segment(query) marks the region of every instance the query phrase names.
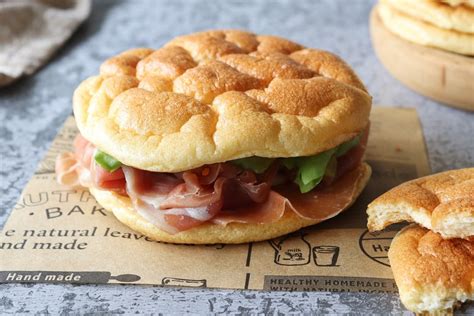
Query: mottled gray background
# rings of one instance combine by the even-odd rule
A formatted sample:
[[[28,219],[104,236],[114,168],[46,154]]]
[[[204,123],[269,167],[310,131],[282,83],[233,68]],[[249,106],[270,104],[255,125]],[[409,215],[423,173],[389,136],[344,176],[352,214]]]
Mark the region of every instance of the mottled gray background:
[[[412,92],[391,77],[377,60],[371,47],[368,28],[368,14],[375,1],[355,0],[296,1],[171,1],[134,0],[124,1],[101,0],[95,2],[90,19],[58,53],[52,61],[32,77],[21,80],[12,86],[0,91],[0,187],[1,193],[0,228],[5,221],[9,212],[64,120],[71,112],[71,97],[73,90],[81,80],[96,73],[101,62],[108,57],[131,47],[144,46],[157,48],[175,35],[213,28],[244,28],[255,32],[280,35],[309,46],[330,50],[338,54],[351,64],[367,85],[375,104],[392,105],[417,108],[425,134],[431,165],[434,172],[474,165],[474,114],[445,107]],[[396,295],[386,295],[236,291],[159,288],[150,286],[122,286],[24,285],[2,284],[0,288],[0,314],[35,313],[40,314],[97,313],[102,314],[163,313],[167,314],[198,313],[275,314],[349,313],[354,314],[406,314]],[[474,308],[470,307],[459,314],[474,313]]]

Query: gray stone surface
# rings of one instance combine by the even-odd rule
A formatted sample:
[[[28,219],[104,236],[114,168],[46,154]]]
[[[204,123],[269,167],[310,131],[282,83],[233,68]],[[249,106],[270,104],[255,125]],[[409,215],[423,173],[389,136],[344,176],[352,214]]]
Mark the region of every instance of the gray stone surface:
[[[474,165],[474,114],[445,107],[412,92],[391,77],[376,58],[371,47],[368,28],[368,17],[373,1],[326,0],[322,1],[171,1],[134,0],[126,1],[101,0],[95,2],[90,19],[58,53],[53,60],[36,74],[0,91],[0,188],[1,192],[0,227],[4,224],[11,208],[66,117],[71,113],[71,94],[81,80],[96,73],[102,60],[127,48],[141,46],[158,47],[175,35],[213,28],[243,28],[257,32],[284,36],[306,45],[330,50],[338,54],[352,65],[367,85],[375,104],[392,105],[417,108],[425,134],[431,165],[434,172]],[[146,314],[219,313],[248,314],[312,314],[316,313],[339,314],[401,314],[406,313],[396,295],[388,295],[272,292],[177,289],[146,286],[115,286],[31,285],[1,284],[0,289],[0,314],[34,313],[39,314],[123,314],[142,313]],[[470,307],[458,314],[474,314],[474,308]]]

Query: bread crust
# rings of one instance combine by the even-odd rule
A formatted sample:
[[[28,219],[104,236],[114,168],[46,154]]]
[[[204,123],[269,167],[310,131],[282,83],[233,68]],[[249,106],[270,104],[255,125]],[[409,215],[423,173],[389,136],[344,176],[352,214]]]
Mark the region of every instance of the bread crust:
[[[322,220],[310,220],[299,217],[296,213],[287,208],[282,218],[273,223],[261,224],[230,223],[225,226],[211,223],[205,223],[197,227],[172,235],[161,230],[151,223],[146,220],[135,211],[129,197],[119,195],[113,192],[90,188],[90,191],[100,205],[115,215],[117,219],[130,228],[158,241],[182,244],[213,244],[217,243],[234,244],[265,240],[271,239],[280,236],[293,232],[301,228],[319,223]],[[352,205],[367,184],[371,174],[371,167],[364,163],[358,168],[362,168],[362,176],[358,179],[352,202],[345,209]],[[339,212],[330,216],[324,220],[331,218],[339,214]]]
[[[414,224],[412,224],[399,232],[392,242],[388,254],[391,266],[400,295],[402,303],[410,310],[417,313],[429,312],[442,314],[452,309],[456,303],[474,299],[474,240],[455,239],[445,240],[440,235]]]
[[[449,5],[454,7],[463,5],[472,8],[474,8],[474,0],[440,0],[443,2]]]
[[[423,20],[418,16],[413,16],[406,13],[408,11],[415,11],[413,8],[404,10],[405,12],[400,11],[400,7],[395,7],[391,4],[399,2],[394,0],[382,0],[377,6],[377,10],[381,19],[386,27],[392,32],[404,39],[421,45],[434,47],[448,51],[465,55],[474,55],[474,33],[462,32],[461,31],[442,28]],[[472,20],[468,25],[472,27]],[[470,11],[474,10],[465,8]],[[433,20],[436,18],[430,18]]]
[[[257,35],[247,32],[231,30],[202,32],[176,38],[158,50],[144,49],[132,49],[109,59],[102,64],[99,75],[90,78],[81,83],[74,93],[74,111],[78,127],[82,135],[100,149],[108,153],[127,165],[144,170],[164,172],[178,172],[213,163],[222,162],[249,156],[284,157],[312,155],[334,147],[358,134],[367,126],[371,105],[371,98],[357,76],[347,64],[338,57],[328,52],[307,48],[280,37]]]
[[[474,167],[448,171],[408,181],[388,191],[370,203],[367,210],[368,218],[368,227],[370,231],[378,231],[391,224],[403,221],[415,222],[440,234],[445,238],[468,238],[474,235]]]
[[[428,0],[380,0],[384,3],[389,5],[399,11],[415,19],[426,22],[441,29],[452,30],[464,33],[474,33],[474,11],[472,8],[465,6],[451,6],[440,2]]]

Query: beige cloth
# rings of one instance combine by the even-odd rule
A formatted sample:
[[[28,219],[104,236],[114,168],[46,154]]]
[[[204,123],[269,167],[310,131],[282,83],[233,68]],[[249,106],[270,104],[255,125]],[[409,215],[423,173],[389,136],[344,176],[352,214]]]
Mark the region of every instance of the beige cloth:
[[[0,86],[6,85],[25,75],[32,74],[49,59],[52,55],[71,35],[74,31],[88,16],[90,12],[91,0],[0,0]]]

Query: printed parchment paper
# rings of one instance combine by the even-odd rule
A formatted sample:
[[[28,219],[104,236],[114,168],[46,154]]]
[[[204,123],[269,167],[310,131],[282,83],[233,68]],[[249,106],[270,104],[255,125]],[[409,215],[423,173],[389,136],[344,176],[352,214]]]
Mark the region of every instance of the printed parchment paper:
[[[366,157],[374,172],[367,187],[355,205],[332,220],[271,241],[238,245],[217,245],[207,246],[175,245],[156,242],[127,228],[97,204],[88,191],[68,189],[55,183],[54,158],[60,152],[70,150],[77,131],[73,117],[69,118],[19,200],[0,235],[0,282],[97,283],[133,283],[175,286],[275,290],[397,292],[387,257],[390,242],[399,227],[395,227],[378,234],[369,234],[366,229],[366,205],[374,198],[397,184],[430,173],[421,127],[415,110],[383,107],[375,107],[371,116],[371,132]]]

